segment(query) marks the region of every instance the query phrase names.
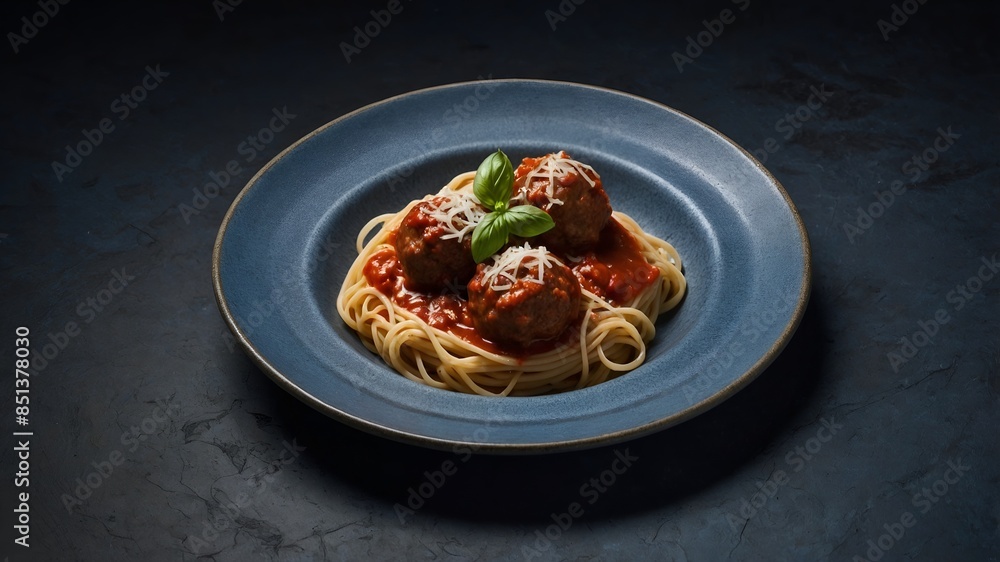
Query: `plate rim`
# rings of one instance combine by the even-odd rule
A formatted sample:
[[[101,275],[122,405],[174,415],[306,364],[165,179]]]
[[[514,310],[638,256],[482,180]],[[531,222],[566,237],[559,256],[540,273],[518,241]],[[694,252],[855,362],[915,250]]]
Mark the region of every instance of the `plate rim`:
[[[397,441],[442,450],[452,450],[460,446],[479,453],[504,454],[545,453],[584,449],[613,444],[645,436],[681,423],[702,414],[724,402],[753,381],[773,362],[789,342],[800,324],[810,297],[812,286],[811,244],[802,217],[782,184],[747,150],[713,127],[681,111],[651,99],[607,87],[556,80],[508,78],[450,83],[405,92],[365,105],[333,119],[300,138],[273,157],[250,178],[234,199],[222,220],[213,246],[212,261],[212,283],[216,302],[222,316],[236,340],[255,364],[281,388],[314,409],[333,419],[365,432]],[[229,223],[240,203],[262,176],[294,149],[333,126],[365,111],[409,97],[440,90],[480,84],[485,82],[568,86],[628,97],[639,102],[652,105],[707,129],[743,154],[777,189],[791,213],[800,237],[803,262],[802,275],[803,282],[790,319],[775,342],[751,367],[720,390],[702,400],[663,418],[637,426],[583,438],[539,443],[505,443],[464,441],[427,436],[385,426],[345,412],[317,398],[301,388],[275,367],[255,346],[238,326],[222,288],[221,271],[221,250]]]

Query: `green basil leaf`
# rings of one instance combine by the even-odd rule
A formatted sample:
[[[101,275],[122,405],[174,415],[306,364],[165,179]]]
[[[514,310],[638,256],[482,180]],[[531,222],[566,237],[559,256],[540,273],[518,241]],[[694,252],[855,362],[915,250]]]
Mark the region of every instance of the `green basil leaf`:
[[[527,238],[539,235],[553,228],[556,225],[550,215],[543,210],[537,207],[529,205],[521,205],[509,209],[505,214],[505,219],[510,232],[519,237]]]
[[[480,263],[497,252],[508,241],[508,226],[505,218],[506,213],[500,212],[491,212],[486,215],[475,228],[472,234],[471,247],[475,262]]]
[[[513,170],[510,160],[500,149],[486,158],[481,164],[477,170],[473,185],[473,191],[475,196],[483,205],[492,210],[500,210],[506,207],[512,194],[513,186]]]

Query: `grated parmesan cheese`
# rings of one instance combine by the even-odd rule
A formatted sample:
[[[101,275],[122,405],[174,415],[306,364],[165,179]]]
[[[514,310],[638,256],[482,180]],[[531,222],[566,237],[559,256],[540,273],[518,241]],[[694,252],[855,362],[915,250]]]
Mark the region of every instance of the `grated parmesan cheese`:
[[[499,255],[493,256],[493,262],[485,267],[483,273],[483,282],[492,289],[498,291],[510,290],[518,279],[517,272],[522,268],[529,270],[537,266],[537,274],[533,277],[521,277],[527,281],[540,284],[544,283],[545,268],[562,264],[543,245],[532,249],[526,241],[523,246],[512,246]]]
[[[526,189],[530,188],[534,179],[544,179],[548,181],[545,190],[545,194],[549,202],[545,208],[549,208],[553,205],[563,205],[565,202],[555,197],[555,184],[556,180],[571,173],[575,173],[582,177],[593,188],[597,181],[585,172],[589,171],[594,177],[599,178],[599,176],[592,167],[570,158],[563,150],[546,156],[527,174],[524,185]],[[522,197],[519,192],[518,197]]]
[[[442,225],[447,233],[441,236],[442,239],[450,239],[454,238],[461,242],[470,234],[487,213],[469,193],[453,192],[451,193],[440,193],[432,197],[430,208],[425,212],[430,217]]]

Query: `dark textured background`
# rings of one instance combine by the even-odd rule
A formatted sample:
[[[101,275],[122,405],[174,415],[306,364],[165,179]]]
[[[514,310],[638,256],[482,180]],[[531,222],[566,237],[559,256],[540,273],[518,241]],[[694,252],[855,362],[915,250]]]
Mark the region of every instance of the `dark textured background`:
[[[349,64],[339,48],[385,4],[281,8],[258,0],[245,0],[220,21],[210,0],[155,6],[135,2],[105,8],[80,0],[67,4],[16,53],[5,45],[0,243],[3,287],[0,357],[2,376],[2,548],[14,560],[413,560],[857,560],[880,555],[872,545],[889,546],[882,560],[997,560],[1000,549],[998,279],[980,265],[1000,251],[997,184],[1000,64],[995,3],[927,1],[886,42],[876,22],[892,15],[892,1],[813,6],[753,0],[670,7],[587,0],[553,30],[544,15],[560,3],[409,3]],[[339,115],[398,93],[481,77],[530,77],[573,81],[619,89],[665,103],[707,123],[751,151],[775,139],[766,163],[798,205],[813,244],[814,290],[804,323],[783,356],[758,380],[725,404],[685,424],[617,447],[541,457],[465,457],[392,443],[341,426],[304,407],[267,379],[240,351],[229,350],[210,284],[211,249],[221,218],[241,186],[279,150]],[[30,326],[35,356],[56,339],[65,346],[31,376],[31,549],[14,546],[13,351],[15,325]],[[239,144],[284,106],[296,117],[203,211],[185,218],[179,209],[239,152]],[[680,73],[670,57],[725,8],[736,9],[735,21]],[[107,116],[116,127],[77,168],[57,181],[51,164]],[[459,468],[421,508],[401,522],[393,508],[448,460]],[[110,105],[157,64],[170,75],[123,121]],[[895,371],[887,358],[941,308],[949,314],[932,341]],[[640,459],[590,506],[579,488],[611,465],[616,448]],[[863,233],[849,238],[844,228],[898,179],[907,188]],[[948,127],[960,137],[919,175],[902,167]],[[822,85],[834,94],[787,138],[783,119]],[[586,512],[553,542],[537,535],[574,501],[583,501]],[[5,3],[0,29],[15,32],[39,7],[33,2]],[[98,313],[86,299],[103,297],[116,272],[135,278]],[[78,493],[88,496],[68,512],[63,498]],[[959,285],[982,289],[966,298],[954,292]],[[70,321],[80,326],[76,336],[59,335]],[[104,463],[114,469],[106,478],[91,475]],[[949,462],[969,467],[949,474]],[[830,437],[823,424],[841,425]]]

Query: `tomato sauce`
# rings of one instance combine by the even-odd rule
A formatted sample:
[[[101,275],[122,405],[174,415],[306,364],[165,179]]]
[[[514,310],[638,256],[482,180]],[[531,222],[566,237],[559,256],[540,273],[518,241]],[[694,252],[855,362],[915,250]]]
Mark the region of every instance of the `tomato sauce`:
[[[433,327],[446,331],[480,348],[496,353],[512,354],[504,349],[480,336],[474,327],[467,310],[467,300],[455,292],[447,292],[440,294],[433,294],[411,291],[405,287],[403,270],[397,258],[395,248],[387,247],[374,253],[365,266],[363,272],[368,284],[390,298],[398,306],[414,314]]]
[[[451,291],[434,294],[411,291],[404,286],[404,274],[393,247],[384,247],[373,254],[364,268],[363,273],[369,285],[390,298],[398,306],[412,313],[434,327],[450,333],[469,343],[493,353],[522,358],[549,350],[574,341],[579,333],[581,318],[571,324],[559,338],[536,342],[525,348],[514,348],[499,345],[482,337],[475,328],[467,308],[467,301],[461,294]],[[564,256],[557,256],[570,266],[583,288],[616,305],[624,305],[659,278],[659,270],[647,262],[641,252],[639,244],[623,226],[612,218],[602,231],[598,245],[582,256],[571,260]]]
[[[583,288],[593,293],[614,305],[619,306],[629,302],[645,289],[658,280],[660,273],[656,267],[648,263],[642,254],[639,244],[625,228],[612,217],[601,233],[598,244],[578,260],[565,261],[575,273]]]

